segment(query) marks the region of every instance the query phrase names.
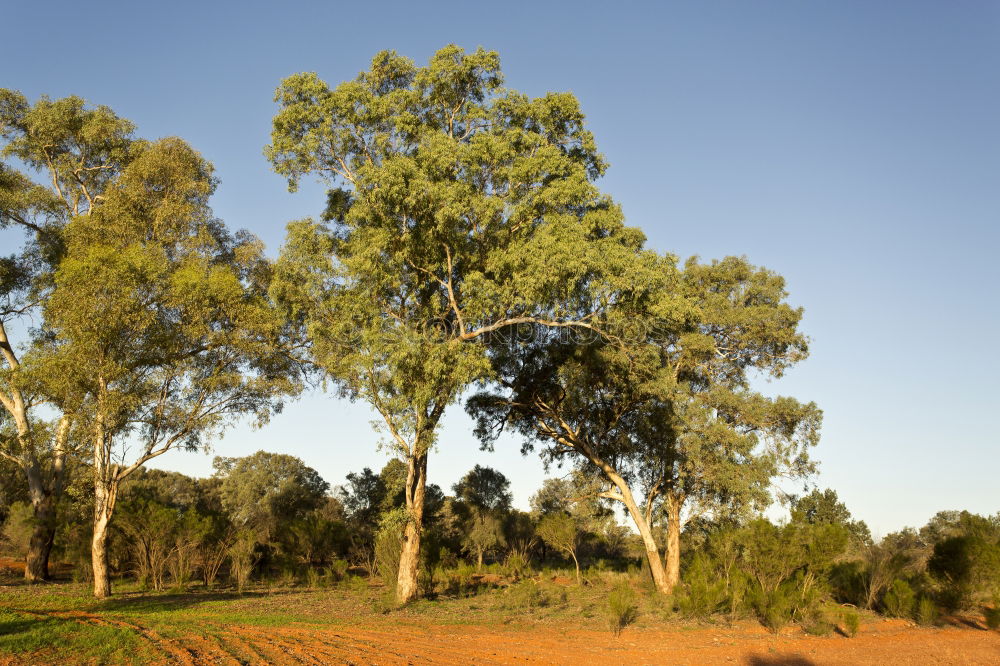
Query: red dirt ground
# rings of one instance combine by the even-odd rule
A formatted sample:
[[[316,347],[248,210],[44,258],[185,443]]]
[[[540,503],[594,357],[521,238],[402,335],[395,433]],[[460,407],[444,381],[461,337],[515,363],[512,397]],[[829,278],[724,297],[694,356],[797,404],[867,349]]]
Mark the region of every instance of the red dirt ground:
[[[811,637],[792,627],[777,636],[750,622],[727,627],[662,630],[629,627],[616,639],[608,632],[575,629],[571,626],[494,627],[459,625],[424,625],[387,621],[334,628],[295,625],[280,627],[231,626],[215,636],[191,636],[178,640],[164,638],[147,628],[120,621],[74,613],[59,614],[83,622],[109,623],[135,630],[162,655],[162,663],[193,665],[208,664],[432,664],[454,665],[477,664],[736,664],[796,666],[835,664],[1000,664],[1000,632],[987,630],[972,620],[941,628],[920,628],[903,621],[882,621],[865,625],[854,639],[841,636]],[[0,659],[0,665],[38,663],[37,658],[21,661]]]
[[[718,663],[761,664],[1000,664],[1000,633],[965,627],[922,629],[898,621],[865,627],[857,637],[809,637],[797,631],[775,636],[754,625],[741,625],[731,629],[703,628],[688,631],[626,630],[617,640],[607,632],[546,628],[519,629],[495,627],[397,625],[372,628],[358,626],[339,630],[327,629],[231,627],[229,633],[261,651],[257,661],[251,658],[249,663],[460,664],[520,664],[524,663],[569,664],[612,663],[647,664],[695,664]]]

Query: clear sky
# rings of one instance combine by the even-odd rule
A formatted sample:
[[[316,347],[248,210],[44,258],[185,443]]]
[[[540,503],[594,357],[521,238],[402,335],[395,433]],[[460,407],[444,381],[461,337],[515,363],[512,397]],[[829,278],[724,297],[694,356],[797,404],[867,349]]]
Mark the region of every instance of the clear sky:
[[[959,508],[990,514],[1000,510],[1000,440],[995,425],[1000,409],[998,344],[1000,260],[1000,3],[987,1],[586,2],[161,2],[0,2],[0,86],[18,89],[30,97],[78,94],[137,122],[142,137],[181,135],[213,162],[222,181],[213,207],[229,225],[253,230],[276,254],[287,221],[320,212],[323,190],[310,186],[291,196],[262,156],[275,107],[271,94],[283,76],[313,70],[332,85],[355,76],[378,50],[393,49],[422,63],[445,43],[499,50],[508,85],[533,95],[566,89],[577,94],[611,170],[600,185],[621,203],[631,224],[643,227],[655,249],[710,258],[739,253],[786,276],[793,303],[805,306],[804,330],[812,337],[812,357],[766,390],[816,401],[825,411],[818,486],[831,488],[878,534],[923,523],[937,510]],[[260,432],[238,426],[214,446],[216,455],[245,455],[260,449],[296,454],[336,485],[348,472],[384,464],[367,408],[318,393],[302,398]],[[513,441],[488,454],[479,453],[460,404],[445,419],[439,450],[431,456],[429,479],[447,488],[477,462],[495,467],[512,478],[516,504],[524,507],[544,475],[537,458],[522,459]],[[197,475],[211,474],[211,455],[176,452],[161,458],[158,466]]]

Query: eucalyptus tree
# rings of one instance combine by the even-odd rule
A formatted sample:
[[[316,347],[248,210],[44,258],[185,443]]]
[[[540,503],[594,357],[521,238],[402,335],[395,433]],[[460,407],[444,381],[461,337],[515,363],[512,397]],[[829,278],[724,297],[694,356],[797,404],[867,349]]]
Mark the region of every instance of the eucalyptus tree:
[[[477,433],[488,446],[507,425],[524,436],[523,453],[539,445],[546,464],[567,460],[606,485],[595,495],[621,503],[642,537],[654,582],[661,591],[669,593],[679,580],[681,518],[683,509],[737,511],[747,507],[760,509],[770,502],[769,487],[777,474],[804,475],[812,471],[807,449],[817,442],[820,410],[791,398],[765,396],[750,386],[753,375],[777,377],[807,353],[806,339],[797,330],[802,311],[788,306],[782,278],[735,257],[704,265],[691,260],[680,270],[668,257],[633,283],[645,292],[642,298],[621,298],[606,314],[605,330],[621,330],[621,335],[594,337],[582,343],[555,335],[526,344],[498,347],[493,357],[499,381],[469,400],[466,407],[478,420]],[[666,518],[666,569],[653,529]]]
[[[321,506],[326,498],[330,485],[317,472],[295,456],[259,451],[253,455],[239,458],[218,457],[212,462],[221,481],[219,490],[223,508],[238,527],[249,527],[262,534],[265,540],[272,538],[280,529]]]
[[[212,213],[207,202],[216,185],[211,166],[182,140],[171,137],[146,145],[104,191],[103,202],[86,216],[75,216],[64,229],[65,255],[54,274],[53,290],[44,303],[48,392],[76,396],[80,406],[77,417],[92,449],[92,470],[95,496],[92,553],[95,597],[111,594],[106,538],[122,481],[150,460],[175,449],[200,449],[237,415],[252,414],[262,421],[296,385],[284,352],[285,319],[272,308],[266,293],[270,270],[258,240],[242,232],[232,236]]]
[[[593,184],[606,168],[574,95],[554,92],[535,99],[503,87],[498,54],[480,49],[470,54],[450,45],[437,52],[423,68],[391,51],[375,55],[370,69],[332,89],[314,74],[300,74],[284,79],[275,96],[280,105],[266,153],[276,171],[287,178],[292,191],[303,176],[314,175],[329,186],[324,223],[310,220],[292,223],[276,271],[275,294],[309,333],[313,361],[351,398],[365,401],[381,416],[388,442],[408,464],[405,494],[407,517],[396,596],[403,602],[415,597],[428,460],[444,410],[471,384],[491,374],[486,340],[516,327],[588,327],[593,313],[605,305],[601,292],[588,288],[594,275],[628,261],[642,242],[641,233],[624,227],[619,208]],[[583,291],[593,308],[579,308]]]
[[[25,322],[39,319],[42,307],[51,291],[53,276],[65,252],[63,231],[72,217],[85,217],[102,204],[105,191],[142,143],[133,139],[133,125],[106,107],[88,108],[81,98],[69,97],[53,101],[44,96],[33,105],[17,91],[0,89],[0,157],[28,169],[27,173],[6,162],[0,162],[0,229],[11,227],[22,229],[26,240],[19,253],[0,259],[0,386],[0,403],[7,418],[0,421],[0,455],[14,464],[26,478],[32,506],[34,526],[26,560],[25,575],[28,582],[48,578],[48,562],[57,523],[56,508],[65,483],[67,459],[80,442],[72,436],[75,404],[65,392],[47,392],[43,387],[49,367],[27,333],[18,341],[15,333],[28,331]],[[41,174],[44,185],[32,180],[31,173]]]

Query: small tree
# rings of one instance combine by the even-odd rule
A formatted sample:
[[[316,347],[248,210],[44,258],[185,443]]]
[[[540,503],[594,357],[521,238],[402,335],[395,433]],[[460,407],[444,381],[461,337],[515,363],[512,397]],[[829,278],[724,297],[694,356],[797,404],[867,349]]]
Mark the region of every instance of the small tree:
[[[258,540],[256,534],[251,530],[243,529],[238,531],[227,550],[230,567],[230,575],[237,588],[238,592],[242,594],[247,583],[259,558],[257,551]]]
[[[503,523],[496,517],[488,513],[476,512],[471,519],[467,532],[463,539],[463,544],[468,551],[476,554],[477,571],[481,571],[483,563],[484,554],[495,548],[500,548],[506,545],[506,539],[503,532]]]
[[[567,554],[573,559],[576,571],[577,584],[582,582],[579,562],[577,556],[579,537],[579,529],[572,516],[566,513],[553,513],[542,518],[536,530],[538,536],[551,546]]]

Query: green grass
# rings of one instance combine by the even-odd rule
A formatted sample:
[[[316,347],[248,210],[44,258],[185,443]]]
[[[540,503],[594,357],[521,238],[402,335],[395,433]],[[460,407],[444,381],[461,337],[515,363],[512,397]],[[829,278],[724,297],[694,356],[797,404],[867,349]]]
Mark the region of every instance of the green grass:
[[[46,655],[51,654],[53,660],[72,663],[90,662],[105,663],[146,663],[155,657],[141,638],[130,629],[81,623],[73,619],[37,616],[0,607],[0,652],[15,655],[34,655],[39,662]]]

